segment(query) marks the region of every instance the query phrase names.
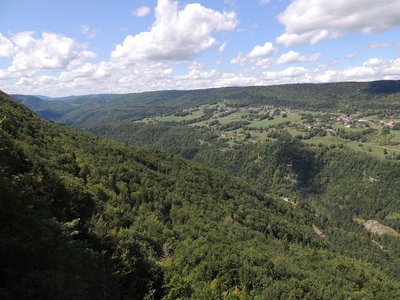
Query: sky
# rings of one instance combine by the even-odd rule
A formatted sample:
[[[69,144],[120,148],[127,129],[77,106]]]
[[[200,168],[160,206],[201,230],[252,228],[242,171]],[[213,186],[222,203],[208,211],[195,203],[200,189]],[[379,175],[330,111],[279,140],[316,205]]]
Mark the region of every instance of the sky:
[[[197,1],[151,0],[57,0],[0,0],[0,89],[8,93],[56,96],[108,93],[128,93],[158,90],[207,88],[229,86],[269,85],[289,83],[316,82],[363,81],[390,79],[400,79],[400,0],[201,0]]]

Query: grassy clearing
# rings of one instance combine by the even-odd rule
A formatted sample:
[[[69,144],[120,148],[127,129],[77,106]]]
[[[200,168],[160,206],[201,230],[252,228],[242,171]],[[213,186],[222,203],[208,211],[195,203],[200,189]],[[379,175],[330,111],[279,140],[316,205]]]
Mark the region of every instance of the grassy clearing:
[[[191,126],[210,126],[210,123],[217,120],[222,125],[234,122],[249,121],[249,127],[266,129],[277,126],[284,123],[290,123],[285,129],[294,137],[307,135],[308,134],[295,128],[303,128],[305,121],[301,119],[301,113],[310,114],[318,117],[324,113],[309,111],[293,110],[286,114],[286,118],[279,115],[273,116],[272,120],[265,119],[260,121],[259,118],[266,113],[260,109],[258,113],[254,113],[254,108],[237,110],[230,113],[225,107],[225,103],[219,103],[214,105],[206,105],[199,108],[194,108],[189,115],[183,116],[167,115],[154,117],[154,120],[162,122],[179,122],[187,120],[192,120],[204,116],[204,110],[212,108],[221,107],[222,109],[214,111],[213,115],[209,119],[194,123],[188,125]],[[324,136],[317,135],[302,142],[309,144],[329,146],[342,144],[355,151],[367,153],[383,160],[387,155],[400,154],[400,131],[391,130],[390,134],[385,135],[381,135],[382,127],[379,123],[379,119],[376,114],[375,116],[364,117],[360,116],[360,118],[371,121],[370,126],[377,130],[369,134],[365,134],[363,142],[357,141],[352,141],[336,136],[328,134]],[[235,130],[235,132],[227,133],[218,132],[221,136],[225,134],[229,135],[230,143],[255,142],[264,142],[268,137],[268,132],[255,130],[247,131],[251,134],[251,138],[245,139],[245,133],[241,130]],[[318,121],[314,123],[308,124],[309,128],[323,128],[329,125],[335,130],[342,129],[347,132],[360,133],[365,130],[364,125],[359,123],[355,123],[356,128],[351,128],[344,124],[327,121],[327,124],[322,124]],[[218,126],[213,126],[214,129],[218,131]]]
[[[385,219],[385,220],[390,221],[400,221],[400,212],[392,212],[386,216]]]
[[[384,149],[384,147],[382,147],[372,144],[364,143],[360,143],[356,141],[350,141],[352,142],[347,142],[345,145],[351,149],[355,150],[353,151],[365,152],[369,154],[382,159],[385,158]]]
[[[191,113],[185,116],[168,115],[158,116],[157,116],[153,118],[157,121],[164,122],[178,122],[186,120],[192,120],[200,117],[203,116],[203,111],[202,109],[200,110],[192,111]]]
[[[338,125],[333,125],[332,128],[335,129],[343,129],[347,131],[354,132],[361,132],[365,129],[363,128],[350,128],[345,125],[340,124]]]
[[[360,225],[364,225],[365,221],[365,220],[361,218],[356,217],[352,219],[354,220],[352,221],[354,221]]]
[[[218,121],[222,124],[227,124],[233,122],[239,121],[243,121],[247,119],[242,117],[245,114],[238,112],[234,112],[234,113],[227,115],[229,116],[221,117],[217,118]]]
[[[265,142],[268,137],[268,132],[251,131],[251,136],[254,141],[261,142]]]
[[[302,132],[294,128],[290,127],[291,128],[287,128],[287,130],[291,135],[291,136],[295,137],[299,135],[302,135],[303,137],[304,133],[305,132]]]
[[[334,144],[345,143],[345,140],[339,138],[335,136],[327,135],[327,136],[320,137],[322,136],[316,136],[310,139],[304,140],[302,141],[305,143],[310,144],[314,144],[316,145],[321,144],[326,146],[330,146]]]
[[[400,143],[400,131],[396,130],[391,130],[391,135],[393,136],[391,140],[392,142],[396,143]]]

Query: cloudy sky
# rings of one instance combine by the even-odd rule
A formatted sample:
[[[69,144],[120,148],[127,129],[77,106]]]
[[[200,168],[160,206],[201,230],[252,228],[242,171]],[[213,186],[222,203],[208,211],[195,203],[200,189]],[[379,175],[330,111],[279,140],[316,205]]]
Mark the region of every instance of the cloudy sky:
[[[362,81],[380,79],[400,79],[400,0],[201,0],[197,1],[151,0],[58,0],[1,0],[0,5],[0,89],[10,93],[37,94],[55,96],[100,93],[121,93],[168,89],[190,89],[244,85],[266,85],[303,82]]]

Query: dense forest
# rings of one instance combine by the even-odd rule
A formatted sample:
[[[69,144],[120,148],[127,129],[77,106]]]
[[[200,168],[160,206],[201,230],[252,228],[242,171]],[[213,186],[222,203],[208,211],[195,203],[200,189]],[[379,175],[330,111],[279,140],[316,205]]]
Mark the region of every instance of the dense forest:
[[[356,160],[346,151],[328,151],[308,148],[291,140],[283,140],[260,149],[244,148],[233,151],[199,151],[190,157],[221,168],[216,170],[201,164],[175,157],[165,152],[143,150],[40,119],[37,115],[0,93],[0,185],[2,206],[0,235],[1,275],[0,296],[4,299],[213,299],[394,299],[400,297],[399,273],[397,269],[399,248],[398,240],[389,236],[371,236],[344,213],[359,203],[358,217],[375,217],[381,220],[398,210],[399,173],[397,165],[389,163],[382,168],[379,162],[367,157]],[[345,166],[350,166],[360,181],[355,191],[339,191],[332,170],[345,182]],[[306,199],[293,206],[279,199],[278,193],[285,193]],[[334,200],[340,200],[339,210],[332,210],[328,205],[336,206]],[[392,216],[389,221],[395,226],[399,220]],[[373,192],[378,195],[371,199],[365,195]],[[318,234],[317,226],[324,229],[324,235]],[[349,201],[353,194],[357,193],[357,201]],[[344,167],[336,172],[339,161]],[[379,204],[374,202],[379,196],[383,198]],[[394,180],[386,186],[389,175]],[[369,177],[379,180],[371,184]],[[226,154],[214,158],[217,152]]]
[[[383,237],[382,242],[390,251],[383,252],[371,250],[371,238],[366,238],[354,220],[358,218],[379,220],[400,232],[400,218],[396,217],[400,211],[400,202],[398,198],[400,191],[400,164],[395,161],[387,161],[376,159],[366,154],[360,154],[344,148],[317,147],[304,144],[286,135],[279,136],[278,140],[262,144],[248,143],[231,147],[226,142],[215,138],[210,128],[194,128],[177,124],[160,123],[154,124],[131,123],[114,126],[105,125],[91,129],[97,134],[111,137],[136,146],[142,146],[154,150],[161,150],[223,170],[242,178],[264,193],[280,197],[288,197],[304,208],[311,209],[318,214],[310,218],[324,230],[327,239],[340,248],[343,253],[348,253],[349,247],[348,241],[353,240],[356,245],[350,252],[354,257],[367,259],[390,270],[391,275],[399,275],[396,267],[392,267],[400,262],[398,254],[400,247],[400,239]]]

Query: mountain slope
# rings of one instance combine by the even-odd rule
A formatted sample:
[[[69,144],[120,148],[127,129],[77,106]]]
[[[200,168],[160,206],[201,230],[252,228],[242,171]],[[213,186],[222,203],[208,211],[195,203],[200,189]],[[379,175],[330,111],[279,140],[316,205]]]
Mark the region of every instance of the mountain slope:
[[[12,96],[14,100],[25,105],[37,113],[43,118],[49,120],[59,120],[61,117],[70,112],[75,108],[73,104],[63,101],[53,101],[49,99],[44,99],[39,97],[26,95],[20,95],[16,94]]]
[[[160,150],[177,155],[226,171],[251,183],[259,190],[296,203],[296,209],[308,207],[310,220],[322,230],[326,239],[336,246],[337,251],[350,256],[373,264],[384,269],[386,273],[400,281],[400,274],[395,266],[400,264],[400,258],[398,250],[400,246],[400,239],[383,236],[370,235],[356,220],[359,218],[363,219],[376,220],[400,232],[400,221],[398,217],[400,210],[400,164],[396,161],[381,160],[340,147],[331,148],[311,146],[283,135],[278,140],[254,144],[250,143],[232,146],[225,141],[217,139],[210,128],[199,128],[175,124],[164,123],[148,124],[132,122],[121,122],[115,125],[107,125],[90,129],[96,134],[113,138],[136,146],[140,146],[155,150]]]
[[[383,299],[400,297],[400,286],[378,269],[370,265],[337,253],[332,245],[315,234],[304,211],[295,209],[261,194],[241,180],[218,171],[165,154],[135,149],[119,143],[95,137],[70,128],[46,122],[1,92],[0,97],[0,154],[1,226],[0,233],[1,277],[6,279],[0,286],[1,298],[82,299],[201,298],[205,299],[232,298],[251,299],[257,296],[275,299],[322,299],[365,298]]]

